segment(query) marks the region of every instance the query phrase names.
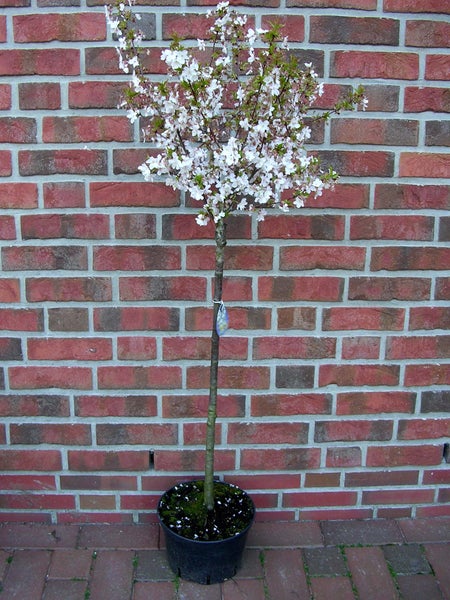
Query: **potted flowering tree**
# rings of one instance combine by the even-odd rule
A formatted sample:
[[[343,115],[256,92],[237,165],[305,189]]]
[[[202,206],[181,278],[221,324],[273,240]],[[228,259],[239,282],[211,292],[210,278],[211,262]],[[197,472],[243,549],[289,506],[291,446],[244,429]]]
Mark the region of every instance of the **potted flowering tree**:
[[[163,178],[167,185],[186,192],[199,207],[196,217],[198,225],[214,227],[215,267],[209,396],[205,453],[205,473],[203,481],[182,483],[164,494],[158,508],[160,520],[165,531],[170,565],[183,577],[203,583],[220,581],[233,575],[238,566],[246,535],[253,519],[254,506],[247,494],[238,488],[216,481],[214,474],[215,423],[216,419],[220,338],[227,328],[228,319],[222,296],[227,221],[231,214],[242,212],[255,213],[258,220],[263,220],[268,208],[283,211],[302,207],[306,198],[318,196],[338,178],[334,169],[321,170],[319,158],[305,150],[313,122],[326,120],[343,109],[352,109],[365,102],[362,89],[358,88],[327,112],[314,110],[314,103],[324,90],[311,64],[300,65],[289,53],[287,42],[277,25],[266,31],[249,27],[246,16],[230,9],[227,2],[220,3],[214,12],[208,14],[212,21],[208,40],[198,40],[196,47],[187,47],[176,39],[160,56],[167,66],[167,79],[155,82],[146,74],[143,64],[142,35],[139,31],[139,15],[133,14],[130,0],[107,7],[108,22],[117,38],[120,68],[130,75],[130,85],[126,90],[123,104],[131,121],[141,119],[145,137],[159,152],[149,157],[139,168],[146,181]],[[232,557],[226,560],[219,549],[227,542]],[[187,558],[181,555],[190,540],[197,540],[199,551],[188,545]]]

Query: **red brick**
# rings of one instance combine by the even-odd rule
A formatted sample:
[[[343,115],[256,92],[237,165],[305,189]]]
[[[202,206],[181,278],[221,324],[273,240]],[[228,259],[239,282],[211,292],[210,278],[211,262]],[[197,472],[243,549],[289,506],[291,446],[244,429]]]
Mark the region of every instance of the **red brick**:
[[[414,210],[421,209],[446,209],[450,208],[450,186],[438,185],[415,185],[407,184],[403,185],[389,184],[377,184],[375,191],[375,208],[382,209],[410,209]]]
[[[77,416],[84,417],[147,417],[156,416],[157,412],[156,403],[156,396],[151,395],[139,396],[109,396],[105,395],[97,396],[76,396],[75,401],[75,412]]]
[[[450,24],[443,21],[419,20],[412,20],[406,22],[406,38],[405,36],[406,45],[420,47],[440,47],[444,48],[449,46],[450,30]]]
[[[384,4],[383,7],[386,12],[399,12],[422,13],[422,12],[429,13],[450,13],[450,8],[445,0],[422,0],[419,4],[414,0],[384,0]]]
[[[0,208],[8,209],[9,208],[19,208],[21,209],[36,208],[38,201],[38,191],[36,183],[4,183],[0,183]]]
[[[175,471],[186,472],[184,471],[193,472],[191,471],[203,472],[205,467],[205,454],[204,450],[192,450],[184,449],[180,452],[178,448],[177,450],[159,450],[155,452],[155,469],[158,471],[167,471],[171,472]],[[228,450],[215,449],[215,469],[223,471],[235,471],[235,450]]]
[[[407,485],[412,486],[417,486],[419,473],[416,471],[408,470],[404,471],[396,470],[385,470],[387,471],[359,472],[356,471],[345,473],[345,487],[376,487],[399,486],[403,486]]]
[[[443,358],[447,357],[450,351],[450,336],[441,336],[396,337],[391,337],[387,339],[386,356],[389,359],[418,358]]]
[[[208,396],[191,394],[187,395],[175,395],[163,396],[162,401],[162,416],[165,418],[186,419],[191,418],[205,418],[207,414],[208,402]],[[245,412],[245,396],[241,395],[219,395],[217,409],[219,417],[243,417]]]
[[[178,331],[179,323],[179,310],[175,308],[153,307],[126,307],[120,308],[102,308],[94,309],[94,329],[97,331],[146,331],[150,330],[161,331]]]
[[[132,491],[137,490],[137,479],[135,476],[119,475],[62,475],[60,478],[61,489],[66,490],[111,490],[109,491],[125,490]]]
[[[25,176],[64,174],[97,175],[107,175],[107,156],[105,150],[85,149],[70,149],[68,150],[25,150],[19,151],[19,169],[20,175]]]
[[[403,152],[400,157],[400,177],[416,177],[439,178],[450,178],[450,169],[448,163],[448,156],[443,153],[421,153]]]
[[[433,240],[433,235],[434,222],[431,217],[417,216],[407,216],[403,215],[400,217],[390,215],[388,216],[357,216],[351,217],[350,232],[350,239],[377,239]]]
[[[362,247],[349,247],[339,246],[339,252],[336,252],[336,246],[304,246],[302,247],[292,246],[280,248],[280,270],[337,269],[362,270],[365,264],[366,249]]]
[[[149,215],[145,213],[139,214],[121,214],[115,215],[114,221],[115,227],[115,237],[118,239],[151,239],[156,237],[156,224],[155,215]]]
[[[7,84],[0,84],[0,110],[9,110],[11,107],[11,85]]]
[[[112,296],[111,280],[108,278],[90,278],[72,277],[70,278],[33,278],[27,279],[26,286],[27,299],[31,302],[50,301],[62,302],[75,301],[83,302],[88,301],[102,302],[111,300]]]
[[[327,492],[322,491],[320,492],[287,492],[283,494],[283,506],[288,507],[314,507],[356,505],[357,496],[356,492],[339,491]]]
[[[112,360],[112,344],[111,340],[99,338],[87,338],[82,339],[78,338],[48,338],[44,339],[36,338],[32,338],[27,340],[28,358],[31,360],[50,360],[54,361],[63,360],[77,361],[108,360]]]
[[[369,187],[364,184],[345,184],[341,183],[336,185],[333,190],[325,190],[320,197],[308,201],[307,207],[330,208],[351,208],[355,209],[368,207],[369,201]],[[342,220],[336,221],[336,216],[326,215],[322,215],[323,222],[333,223],[333,221],[339,225],[339,232],[341,232]],[[297,227],[296,223],[292,223],[291,227]],[[324,232],[327,230],[325,225]],[[302,216],[302,220],[306,217]]]
[[[361,467],[362,463],[362,455],[360,447],[351,446],[347,447],[332,447],[327,449],[326,458],[326,467],[331,468]]]
[[[423,112],[427,111],[440,112],[450,112],[450,91],[448,88],[430,87],[406,87],[405,91],[404,110],[406,113],[411,112]]]
[[[139,367],[127,366],[113,367],[106,366],[104,367],[98,367],[98,384],[100,389],[158,389],[167,388],[172,389],[181,387],[181,371],[180,367],[161,366]]]
[[[5,416],[25,417],[30,416],[65,417],[69,417],[69,397],[58,395],[37,394],[35,395],[31,394],[29,395],[0,395],[0,415]]]
[[[229,423],[227,443],[232,444],[236,444],[240,445],[251,444],[306,444],[308,440],[308,424],[304,423],[247,423]]]
[[[423,364],[407,365],[405,371],[405,385],[410,386],[447,385],[450,377],[450,365],[445,364]]]
[[[311,585],[312,591],[316,600],[328,600],[332,597],[336,597],[342,600],[353,600],[354,596],[350,579],[342,576],[336,576],[332,577],[315,577],[311,578]]]
[[[206,302],[206,278],[202,277],[161,277],[124,277],[120,279],[120,299],[127,301],[155,301],[159,300],[176,301],[189,300]],[[157,257],[154,263],[157,270]],[[135,269],[138,270],[138,264]]]
[[[97,424],[96,429],[97,445],[131,445],[135,444],[144,445],[176,445],[178,442],[177,426],[174,424],[155,424],[148,423],[144,424]]]
[[[92,598],[99,598],[103,596],[111,600],[121,600],[127,596],[132,586],[134,566],[133,565],[134,552],[130,550],[101,550],[97,554],[95,565],[89,588],[91,593]]]
[[[62,468],[61,455],[58,450],[16,450],[4,449],[0,455],[0,466],[2,471],[41,471],[46,472],[57,471]]]
[[[61,93],[59,83],[45,82],[46,83],[34,82],[27,83],[19,83],[19,106],[21,110],[37,110],[41,109],[46,110],[57,110],[61,108]]]
[[[90,184],[91,207],[120,206],[172,207],[179,205],[179,193],[171,188],[159,183],[154,183],[114,182],[110,183],[100,182],[94,182]]]
[[[89,317],[87,308],[48,308],[49,324],[49,331],[87,331],[89,328]]]
[[[377,5],[376,0],[287,0],[287,7],[304,7],[327,8],[353,8],[363,10],[375,10]]]
[[[407,504],[405,505],[432,503],[434,496],[434,490],[430,489],[414,489],[410,490],[403,488],[400,490],[389,490],[363,491],[362,498],[362,503],[370,505]]]
[[[405,440],[429,439],[438,438],[444,438],[450,436],[450,419],[430,419],[426,420],[422,419],[413,419],[403,420],[403,419],[399,421],[398,430],[398,440]]]
[[[78,367],[64,367],[42,366],[38,367],[25,366],[11,367],[9,370],[11,389],[25,389],[30,388],[34,389],[53,388],[58,388],[67,389],[71,388],[78,389],[91,389],[92,385],[92,373],[90,368]]]
[[[346,441],[350,442],[363,441],[372,441],[391,440],[393,431],[393,422],[388,420],[377,420],[367,421],[355,420],[349,421],[342,420],[336,421],[316,421],[315,428],[314,441],[320,443],[325,442]]]
[[[150,338],[142,336],[122,337],[117,339],[117,355],[120,360],[149,360],[157,358],[156,343],[155,338]]]
[[[336,341],[334,338],[284,337],[259,337],[253,341],[253,359],[258,360],[273,358],[281,358],[286,359],[298,358],[313,359],[334,357],[336,350]]]
[[[227,269],[249,271],[256,270],[267,271],[272,268],[273,260],[273,248],[269,246],[258,246],[253,248],[242,246],[228,246],[225,252],[225,264]],[[189,269],[203,269],[213,270],[215,263],[215,255],[213,246],[205,247],[198,246],[188,248],[187,257],[187,265]]]
[[[423,465],[423,466],[440,464],[442,459],[441,452],[441,447],[437,445],[427,445],[423,444],[418,446],[407,445],[399,446],[369,447],[367,451],[367,467],[386,467],[405,466],[409,465],[414,466]]]
[[[210,37],[209,30],[213,22],[204,15],[196,14],[188,14],[166,14],[162,16],[163,39],[172,39],[174,35],[178,37],[189,39],[206,39]]]
[[[380,301],[401,300],[426,300],[430,299],[431,289],[431,279],[411,277],[355,277],[350,279],[348,296],[350,300],[376,300]]]
[[[415,408],[416,394],[411,392],[393,391],[388,391],[384,392],[353,392],[339,393],[337,397],[336,414],[341,415],[355,415],[370,414],[393,413],[413,413]]]
[[[309,448],[263,449],[249,449],[243,448],[241,451],[241,469],[245,470],[280,471],[287,471],[292,470],[296,471],[306,469],[315,469],[319,467],[320,463],[320,450],[317,448]]]
[[[305,480],[304,487],[320,488],[335,487],[340,487],[340,473],[307,473],[305,476]]]
[[[80,246],[15,246],[4,248],[2,252],[4,270],[83,270],[87,268],[87,249]]]
[[[62,75],[75,76],[80,75],[80,51],[76,49],[52,48],[37,48],[33,49],[18,49],[4,50],[0,51],[0,75]]]
[[[132,127],[127,117],[117,116],[78,117],[43,117],[43,142],[50,143],[110,142],[115,141],[120,142],[133,141],[133,135]]]
[[[371,269],[375,271],[382,270],[443,270],[447,269],[450,258],[450,249],[442,247],[429,247],[423,246],[419,247],[379,247],[373,248],[371,264]]]
[[[348,50],[346,51],[333,51],[331,57],[331,77],[337,77],[410,80],[416,80],[419,75],[419,58],[417,54],[404,52],[370,52],[362,51]]]
[[[321,301],[336,302],[341,300],[343,291],[343,280],[338,277],[282,277],[278,276],[272,277],[261,276],[258,281],[259,288],[258,293],[258,299],[264,301],[279,301],[283,302],[308,301]]]
[[[262,14],[261,25],[263,29],[270,29],[273,24],[278,24],[282,27],[281,31],[283,36],[287,36],[290,42],[300,42],[304,41],[304,17],[300,15],[288,14],[290,15],[268,14]],[[267,7],[268,3],[262,0],[261,5]],[[271,2],[273,6],[278,6],[277,0]]]
[[[450,299],[450,283],[448,278],[444,277],[444,278],[436,278],[436,283],[435,300],[446,300]]]
[[[300,218],[296,215],[280,215],[276,216],[270,215],[258,224],[258,238],[279,239],[311,239],[342,240],[344,237],[344,221],[341,216],[333,215],[328,215],[314,216],[304,215]],[[345,194],[344,190],[341,191]]]
[[[384,45],[398,45],[399,41],[399,22],[394,19],[383,19],[330,16],[312,16],[310,19],[310,34],[309,41],[314,43],[349,44]]]
[[[319,386],[326,386],[332,384],[336,384],[340,386],[357,386],[366,385],[375,386],[398,385],[399,381],[399,367],[396,365],[382,365],[361,364],[359,365],[320,365],[319,376]]]
[[[209,360],[211,352],[211,342],[209,337],[190,337],[167,338],[163,340],[163,356],[164,360],[178,360],[182,359],[197,360]],[[222,359],[246,360],[248,355],[248,340],[244,338],[236,338],[226,337],[221,340],[220,349],[220,355]]]
[[[4,278],[0,280],[0,302],[5,303],[20,302],[20,282],[18,279],[10,278]]]
[[[405,314],[403,309],[392,308],[388,308],[338,307],[323,310],[323,323],[322,327],[324,331],[337,330],[402,330],[404,324]]]
[[[181,265],[181,258],[180,249],[176,247],[152,246],[104,246],[94,248],[94,269],[102,271],[109,270],[131,270],[135,271],[162,270],[169,270],[180,269]]]
[[[100,13],[94,13],[65,14],[53,14],[49,13],[43,14],[18,15],[13,17],[14,39],[16,43],[25,43],[59,41],[100,41],[106,39],[106,30],[105,17]]]
[[[243,367],[227,366],[223,365],[219,371],[219,388],[224,388],[229,389],[233,388],[240,389],[265,389],[269,387],[269,383],[270,375],[268,367],[261,366]],[[209,388],[209,367],[194,367],[187,368],[187,389]]]
[[[73,81],[68,83],[68,96],[69,108],[82,109],[108,108],[115,109],[119,104],[122,99],[124,91],[124,83],[119,81]],[[144,156],[140,163],[144,162],[146,156]]]
[[[326,394],[280,394],[252,395],[251,402],[251,414],[254,416],[284,416],[306,414],[329,414],[331,411],[331,397]]]
[[[144,471],[148,470],[148,451],[133,451],[127,450],[113,451],[91,450],[68,450],[69,469],[73,471]]]
[[[16,235],[15,224],[15,219],[11,216],[0,216],[0,240],[14,240],[18,237]]]
[[[288,600],[291,598],[306,599],[310,596],[303,565],[302,557],[300,549],[277,549],[277,550],[265,550],[265,567],[268,589],[271,597],[277,598],[277,600]]]
[[[342,343],[342,358],[345,360],[370,359],[376,359],[380,357],[380,338],[372,336],[352,336],[354,337],[343,338]]]
[[[411,307],[410,311],[409,328],[410,330],[423,329],[450,329],[450,308],[437,306],[430,306],[428,307]]]
[[[338,172],[340,176],[357,177],[379,177],[388,178],[393,176],[394,170],[394,156],[392,152],[376,151],[364,151],[328,150],[319,151],[319,156],[325,169],[331,166]]]
[[[83,214],[68,215],[52,214],[26,215],[21,217],[21,226],[23,239],[42,239],[61,238],[72,239],[76,238],[87,239],[103,239],[109,237],[109,219],[106,215],[96,214],[83,215]]]
[[[90,429],[90,425],[76,424],[35,424],[24,423],[20,424],[10,424],[11,444],[31,444],[35,445],[44,444],[75,445],[90,445],[92,442]]]
[[[277,308],[277,317],[278,329],[283,330],[294,329],[313,330],[315,329],[316,315],[316,309],[312,307],[298,307]]]
[[[8,143],[29,144],[36,143],[37,139],[37,128],[35,119],[24,117],[0,117],[0,143]]]
[[[426,58],[425,75],[425,79],[430,80],[442,80],[444,81],[449,80],[450,76],[449,75],[449,59],[448,55],[428,55]]]
[[[56,486],[55,477],[50,475],[8,475],[2,474],[2,489],[5,490],[31,491],[32,490],[56,490]]]
[[[9,177],[12,173],[12,159],[11,152],[7,151],[0,151],[0,177]]]
[[[162,238],[169,240],[190,240],[199,239],[214,240],[214,229],[211,223],[203,227],[199,227],[196,222],[194,214],[190,213],[188,214],[173,214],[163,215],[162,226]],[[251,239],[251,219],[246,215],[234,215],[227,221],[227,239]],[[198,247],[194,245],[193,249],[200,248],[205,252],[209,252],[213,249],[213,245]],[[227,247],[228,252],[233,252],[233,247]]]
[[[450,468],[445,470],[425,470],[423,477],[423,484],[450,484]]]
[[[45,208],[80,208],[85,206],[85,201],[84,184],[81,182],[45,182],[43,186],[44,202]]]
[[[417,145],[418,141],[418,122],[411,120],[381,119],[340,118],[338,119],[333,119],[331,127],[331,142],[336,144],[340,143],[349,144],[356,144],[397,145],[404,146]]]
[[[42,596],[45,581],[45,577],[51,560],[51,555],[49,551],[39,552],[31,550],[21,550],[14,553],[14,559],[10,564],[7,578],[3,583],[3,593],[11,598],[20,598],[24,600],[34,600]]]
[[[43,313],[42,309],[0,309],[0,321],[2,330],[27,331],[43,331],[44,324],[43,319]]]
[[[184,446],[191,446],[204,445],[206,438],[206,424],[204,420],[202,422],[196,423],[184,423],[182,427],[183,431]],[[215,429],[216,440],[222,440],[222,425],[216,422]]]
[[[391,577],[381,548],[377,547],[366,547],[364,548],[346,548],[345,553],[347,557],[348,565],[352,576],[352,580],[361,599],[382,600],[396,600],[398,596],[394,581]]]

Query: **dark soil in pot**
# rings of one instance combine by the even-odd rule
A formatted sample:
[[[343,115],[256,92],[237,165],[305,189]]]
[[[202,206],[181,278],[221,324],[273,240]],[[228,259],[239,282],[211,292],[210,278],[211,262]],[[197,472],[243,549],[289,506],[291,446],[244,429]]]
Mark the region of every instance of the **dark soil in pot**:
[[[241,532],[252,522],[255,509],[252,501],[248,495],[237,486],[216,481],[214,485],[215,495],[214,511],[206,511],[203,502],[203,495],[204,481],[185,482],[175,486],[166,492],[161,498],[158,509],[160,518],[167,527],[179,535],[189,539],[203,541],[215,541],[232,537]]]
[[[158,513],[165,538],[169,564],[174,573],[182,578],[202,584],[219,583],[234,576],[240,567],[248,532],[253,522],[255,510],[251,498],[238,487],[220,482],[215,483],[215,509],[208,514],[203,505],[203,481],[193,481],[177,485],[162,496],[158,506]]]

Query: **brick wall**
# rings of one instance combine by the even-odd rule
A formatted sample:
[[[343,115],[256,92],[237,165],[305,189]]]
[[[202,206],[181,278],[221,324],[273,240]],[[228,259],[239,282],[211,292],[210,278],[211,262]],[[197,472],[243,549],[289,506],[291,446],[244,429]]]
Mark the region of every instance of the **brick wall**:
[[[449,0],[251,0],[239,8],[253,15],[258,26],[281,18],[296,54],[313,64],[327,83],[322,105],[327,108],[351,83],[364,83],[369,101],[368,112],[346,114],[315,134],[314,147],[343,174],[338,187],[301,211],[285,215],[272,213],[261,225],[243,215],[231,220],[224,293],[232,328],[223,340],[217,458],[217,471],[251,492],[263,518],[327,518],[443,515],[449,513],[450,473],[448,462],[450,386],[449,281],[450,248],[449,73]],[[163,184],[144,183],[136,169],[147,153],[137,130],[116,107],[123,84],[101,2],[93,0],[0,0],[0,261],[0,421],[1,518],[51,521],[152,520],[158,495],[171,483],[201,471],[207,385],[213,254],[211,231],[194,224],[195,209]],[[146,0],[140,10],[149,40],[149,69],[161,74],[160,50],[173,33],[203,35],[207,0],[181,7],[173,0],[158,3]]]

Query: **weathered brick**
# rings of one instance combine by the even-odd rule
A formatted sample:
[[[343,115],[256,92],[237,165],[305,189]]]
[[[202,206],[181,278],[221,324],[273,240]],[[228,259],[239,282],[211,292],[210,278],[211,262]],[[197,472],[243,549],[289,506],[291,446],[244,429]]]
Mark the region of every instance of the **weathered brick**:
[[[420,444],[415,446],[409,445],[404,445],[376,447],[369,447],[367,451],[367,466],[372,467],[386,467],[432,465],[440,464],[442,458],[439,445]]]
[[[393,391],[385,392],[343,392],[338,394],[337,399],[336,413],[339,415],[355,415],[372,414],[395,413],[414,413],[416,394],[411,392]]]
[[[122,270],[126,271],[171,270],[181,269],[181,256],[180,249],[176,247],[152,246],[140,246],[103,246],[94,248],[94,269],[99,271]]]
[[[378,365],[374,364],[344,365],[325,365],[320,365],[319,374],[319,386],[326,386],[332,384],[336,384],[340,386],[359,386],[363,385],[378,386],[394,386],[399,384],[399,368],[397,365],[383,364]]]
[[[405,314],[403,309],[389,308],[336,307],[323,310],[323,322],[322,326],[324,331],[337,330],[401,330],[404,324]]]
[[[315,424],[315,433],[314,438],[316,442],[355,441],[374,441],[391,440],[393,431],[393,421],[389,420],[373,420],[369,421],[353,420],[341,420],[339,421],[317,421]]]
[[[77,416],[84,417],[145,417],[156,416],[156,396],[150,395],[124,396],[90,395],[88,396],[76,396],[75,401],[75,411]]]
[[[362,247],[350,247],[340,246],[337,254],[335,246],[290,246],[280,248],[280,270],[338,269],[363,270],[365,263],[366,249]]]
[[[22,76],[23,75],[62,75],[75,76],[80,74],[80,51],[77,49],[53,48],[23,49],[0,50],[0,75]]]
[[[237,444],[241,445],[252,444],[275,444],[279,443],[286,444],[307,444],[309,425],[305,423],[247,423],[229,423],[227,442],[230,444]]]
[[[367,239],[398,240],[402,239],[409,240],[433,240],[434,219],[430,217],[414,216],[403,215],[399,217],[391,215],[387,216],[357,216],[351,217],[350,232],[351,239]]]
[[[87,268],[87,249],[79,246],[16,246],[2,249],[3,264],[3,268],[7,271],[28,270],[83,270]]]
[[[80,208],[85,206],[85,197],[84,184],[81,182],[45,182],[43,188],[44,204],[45,208]]]
[[[428,121],[426,124],[426,129],[425,144],[428,146],[450,146],[450,127],[448,122],[434,121]]]
[[[265,416],[285,416],[305,414],[307,415],[316,414],[330,414],[331,410],[331,396],[328,394],[306,393],[286,394],[277,394],[252,395],[251,402],[251,412],[252,416],[260,417]]]
[[[61,108],[61,96],[60,85],[59,83],[47,82],[42,83],[38,82],[30,82],[28,83],[19,83],[18,89],[19,91],[19,108],[22,110],[37,110],[41,109],[48,110],[57,110]]]
[[[400,157],[400,177],[417,177],[440,178],[450,178],[450,168],[448,164],[448,155],[441,153],[421,153],[403,152]]]
[[[310,34],[309,41],[314,43],[345,44],[386,45],[399,45],[399,21],[394,19],[390,19],[363,17],[350,17],[328,16],[311,16],[310,21]]]
[[[450,13],[450,8],[445,0],[423,0],[422,2],[418,3],[413,0],[384,0],[383,8],[387,12],[397,12],[420,13],[426,12],[435,13]]]
[[[181,371],[179,367],[165,366],[157,366],[143,367],[122,366],[118,367],[110,366],[98,367],[98,383],[100,389],[117,389],[121,390],[132,389],[166,389],[181,388]]]
[[[35,119],[26,117],[0,117],[0,142],[5,143],[32,144],[37,142],[37,128]]]
[[[113,183],[95,182],[90,185],[90,192],[91,206],[95,207],[114,206],[139,206],[168,207],[177,206],[179,203],[179,193],[159,183],[111,182]]]
[[[450,112],[450,91],[448,88],[430,87],[409,87],[405,87],[404,112],[423,112],[427,111],[440,112]]]
[[[88,445],[92,442],[90,426],[82,424],[35,424],[24,423],[20,424],[11,424],[10,428],[11,444],[28,444],[32,445],[47,444],[70,445]]]
[[[7,395],[0,395],[0,415],[4,416],[19,417],[43,416],[44,417],[69,417],[69,399],[67,396],[42,394],[37,393],[28,395],[15,394]]]
[[[126,307],[120,308],[112,307],[105,308],[94,309],[94,330],[99,331],[145,331],[149,330],[164,331],[177,331],[179,326],[179,309],[175,308],[157,307]]]
[[[42,366],[38,367],[30,366],[18,366],[9,368],[10,384],[12,389],[26,389],[30,388],[35,389],[54,388],[71,389],[91,389],[92,385],[92,374],[91,369],[82,367],[60,366]]]
[[[330,73],[332,77],[341,77],[376,79],[416,80],[419,75],[419,58],[418,54],[405,52],[371,52],[351,50],[343,51],[338,50],[331,53],[331,69]]]
[[[133,141],[132,127],[126,116],[99,116],[97,117],[44,117],[42,126],[43,128],[43,139],[44,143],[70,143],[93,142],[110,142],[115,141],[120,142]]]
[[[244,470],[283,471],[309,469],[319,468],[320,460],[320,450],[316,448],[260,449],[249,449],[243,448],[241,452],[241,468]]]
[[[27,344],[28,356],[29,360],[49,360],[56,361],[60,360],[83,361],[111,360],[112,356],[112,344],[111,340],[100,338],[48,338],[44,339],[36,338],[29,338]]]
[[[45,277],[41,278],[28,278],[26,282],[26,293],[28,302],[40,302],[45,301],[66,302],[70,301],[79,302],[104,302],[112,300],[112,291],[111,280],[108,278],[90,278],[78,277],[56,278]],[[66,312],[64,316],[68,319],[72,319],[76,313]],[[53,311],[54,317],[56,309],[48,309]],[[67,312],[71,309],[65,309]],[[79,313],[81,317],[83,313]],[[61,316],[65,313],[60,313]]]
[[[288,337],[259,337],[253,341],[253,358],[256,360],[262,360],[271,358],[290,359],[298,358],[311,359],[327,358],[335,356],[336,346],[336,341],[334,338]]]
[[[26,215],[21,218],[21,227],[23,239],[40,239],[63,238],[72,239],[76,238],[87,239],[107,239],[109,236],[109,220],[108,216],[100,214],[91,214],[87,215],[79,214],[66,215],[56,214],[45,214],[40,215]]]
[[[338,277],[281,277],[277,276],[271,277],[261,276],[258,281],[259,288],[258,293],[259,299],[265,301],[285,302],[308,301],[321,301],[338,302],[342,297],[342,291],[343,280]]]
[[[386,352],[386,357],[393,360],[408,358],[418,359],[441,358],[447,358],[450,351],[450,336],[443,335],[429,336],[414,336],[402,337],[392,336],[387,339]]]
[[[450,77],[449,72],[449,68],[450,62],[449,56],[444,54],[437,54],[433,55],[427,55],[426,59],[425,72],[425,79],[430,80],[439,80],[448,81]]]
[[[107,160],[106,151],[102,150],[88,149],[72,149],[70,150],[25,150],[19,151],[19,168],[20,174],[24,176],[66,174],[97,175],[107,175]]]
[[[406,30],[405,41],[407,46],[426,47],[440,47],[444,48],[449,46],[450,28],[450,24],[444,21],[418,20],[407,21],[406,26]]]
[[[100,41],[106,39],[106,26],[104,14],[94,12],[86,13],[60,14],[56,13],[17,15],[13,17],[13,25],[15,42],[22,43],[60,41],[66,42],[75,41]]]
[[[414,146],[418,144],[418,139],[419,123],[413,120],[385,119],[372,119],[341,118],[332,120],[331,129],[331,139],[332,143],[337,144],[341,143],[348,144],[363,144],[403,146]]]
[[[382,270],[387,270],[391,271],[396,270],[402,271],[407,270],[445,270],[449,264],[450,254],[450,249],[442,247],[424,247],[420,248],[412,247],[378,247],[373,249],[371,264],[371,269],[375,271]]]
[[[96,436],[98,445],[131,445],[135,444],[144,445],[173,445],[178,443],[177,425],[169,423],[165,424],[96,424]]]

